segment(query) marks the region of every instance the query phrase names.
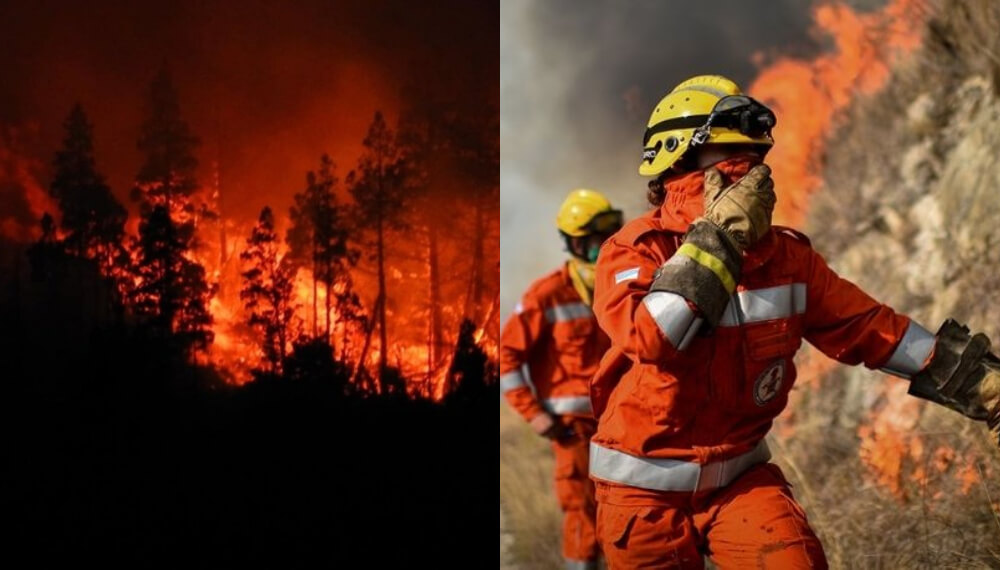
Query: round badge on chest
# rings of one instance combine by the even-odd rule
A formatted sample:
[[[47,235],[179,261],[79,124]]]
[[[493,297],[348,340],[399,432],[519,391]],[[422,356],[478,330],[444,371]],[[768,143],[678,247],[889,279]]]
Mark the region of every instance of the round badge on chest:
[[[763,406],[775,398],[779,392],[781,388],[785,372],[785,360],[778,360],[767,367],[757,378],[754,385],[753,395],[755,402],[758,406]]]

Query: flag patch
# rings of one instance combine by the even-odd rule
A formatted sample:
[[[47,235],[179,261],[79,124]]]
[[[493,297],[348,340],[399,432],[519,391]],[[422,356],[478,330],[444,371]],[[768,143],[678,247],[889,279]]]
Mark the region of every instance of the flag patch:
[[[635,267],[630,269],[624,270],[615,274],[615,283],[618,284],[624,281],[633,280],[638,278],[639,274],[639,268]]]

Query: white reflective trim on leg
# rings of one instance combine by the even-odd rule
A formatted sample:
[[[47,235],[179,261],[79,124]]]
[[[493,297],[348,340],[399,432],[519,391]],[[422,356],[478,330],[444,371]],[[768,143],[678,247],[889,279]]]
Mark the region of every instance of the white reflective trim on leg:
[[[797,314],[804,314],[806,310],[807,289],[805,283],[793,283],[766,288],[742,291],[733,295],[723,314],[719,326],[728,327],[738,326],[746,323],[759,322],[790,317]]]
[[[501,392],[504,393],[528,385],[522,373],[518,370],[514,370],[500,376],[499,383]]]
[[[593,317],[593,313],[590,307],[584,303],[570,303],[566,304],[556,305],[546,309],[545,313],[546,317],[549,322],[558,322],[576,319]]]
[[[592,413],[591,401],[589,396],[571,396],[567,397],[555,397],[544,399],[545,408],[552,413],[560,415],[567,414],[588,414]]]
[[[880,370],[898,376],[908,379],[922,369],[925,362],[933,350],[936,340],[935,335],[915,322],[911,320],[899,344],[887,362]]]
[[[715,462],[702,466],[694,462],[633,456],[623,452],[603,447],[592,441],[590,445],[590,458],[589,471],[591,476],[603,480],[651,490],[692,492],[715,489],[727,486],[744,472],[754,465],[768,461],[771,456],[766,443],[762,439],[755,448],[743,454],[723,461]]]
[[[674,347],[680,350],[683,342],[690,332],[696,319],[700,325],[701,319],[697,319],[696,314],[692,311],[684,297],[671,292],[659,291],[654,291],[647,294],[643,299],[643,303],[661,331]]]
[[[566,570],[598,570],[599,566],[596,560],[576,560],[565,558]]]

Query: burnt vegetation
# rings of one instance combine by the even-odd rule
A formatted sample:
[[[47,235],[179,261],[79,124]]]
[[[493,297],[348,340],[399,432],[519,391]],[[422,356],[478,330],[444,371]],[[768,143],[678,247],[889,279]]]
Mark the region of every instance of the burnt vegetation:
[[[484,532],[486,505],[474,499],[487,487],[476,468],[493,461],[491,418],[497,401],[496,367],[488,345],[496,337],[498,220],[489,211],[499,194],[497,108],[456,113],[450,100],[424,101],[393,128],[379,112],[373,118],[358,165],[341,178],[332,157],[323,155],[297,191],[286,225],[266,206],[236,252],[227,258],[224,238],[218,267],[205,267],[203,238],[221,215],[197,179],[199,141],[182,117],[178,95],[165,68],[153,82],[137,147],[145,158],[131,192],[138,233],[129,235],[127,207],[116,200],[96,165],[90,124],[82,107],[75,105],[65,123],[66,138],[53,163],[50,192],[62,211],[39,220],[42,238],[32,244],[4,242],[0,283],[0,334],[5,340],[2,407],[4,511],[9,523],[4,542],[41,559],[70,556],[106,560],[225,564],[245,560],[342,564],[355,555],[367,565],[418,560],[466,562],[482,558],[495,539]],[[215,339],[211,306],[227,272],[237,275],[242,337],[251,381],[240,386],[206,354]],[[405,370],[393,349],[404,338],[427,346],[423,373]],[[368,270],[377,290],[368,304],[353,276]],[[295,295],[295,274],[306,269],[312,290],[306,298]]]

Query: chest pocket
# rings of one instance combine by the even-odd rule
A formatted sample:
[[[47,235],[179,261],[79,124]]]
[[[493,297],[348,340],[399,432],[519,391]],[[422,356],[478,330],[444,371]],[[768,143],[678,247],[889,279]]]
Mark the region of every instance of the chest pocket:
[[[799,318],[794,318],[744,325],[744,349],[749,360],[756,361],[770,361],[780,358],[793,356],[801,344],[801,338],[798,325]]]
[[[579,318],[557,323],[554,336],[556,341],[556,346],[557,350],[567,352],[581,352],[586,350],[589,342],[593,335],[596,325],[593,319],[583,318]]]
[[[581,379],[589,382],[589,373],[592,373],[601,355],[597,353],[595,342],[596,324],[592,318],[578,318],[558,323],[553,333],[558,367],[563,372],[563,380],[574,379]]]

